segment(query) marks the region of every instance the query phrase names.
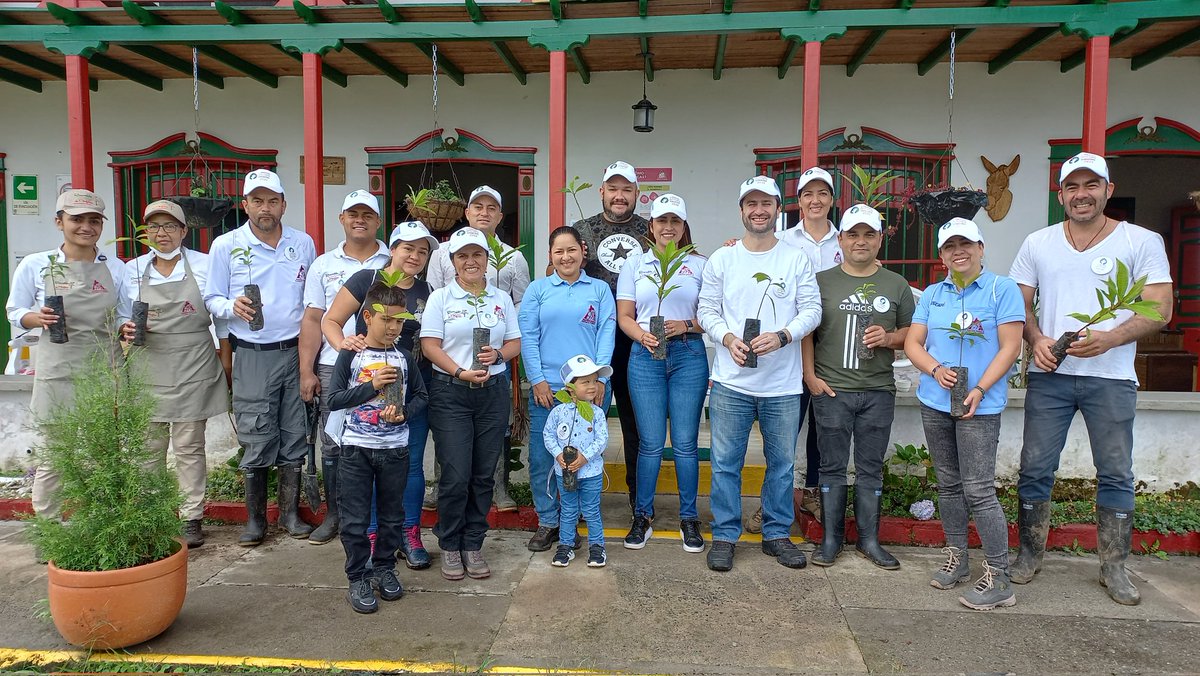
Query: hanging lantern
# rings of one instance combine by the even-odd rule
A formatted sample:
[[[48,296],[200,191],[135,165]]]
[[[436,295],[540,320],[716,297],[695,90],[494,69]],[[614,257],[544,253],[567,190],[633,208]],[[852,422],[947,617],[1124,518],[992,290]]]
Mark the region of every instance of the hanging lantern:
[[[643,72],[643,98],[631,108],[634,112],[634,120],[633,127],[635,132],[642,132],[646,133],[654,131],[654,111],[658,109],[646,96],[646,72],[644,67]],[[643,62],[651,56],[651,54],[644,52],[640,54],[643,58]]]

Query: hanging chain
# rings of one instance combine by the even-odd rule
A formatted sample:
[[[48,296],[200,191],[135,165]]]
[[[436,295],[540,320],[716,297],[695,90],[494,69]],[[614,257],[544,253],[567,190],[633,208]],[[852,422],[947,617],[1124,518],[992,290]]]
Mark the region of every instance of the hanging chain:
[[[433,101],[433,114],[434,128],[437,128],[438,96],[438,48],[436,44],[433,44],[431,53],[432,67]]]
[[[950,35],[949,66],[948,99],[948,142],[952,142],[953,137],[952,128],[954,101],[954,85],[956,58],[956,31],[953,29]]]
[[[199,101],[198,54],[198,49],[193,45],[192,52],[192,65],[193,87],[194,123],[194,130],[198,133],[200,124]]]

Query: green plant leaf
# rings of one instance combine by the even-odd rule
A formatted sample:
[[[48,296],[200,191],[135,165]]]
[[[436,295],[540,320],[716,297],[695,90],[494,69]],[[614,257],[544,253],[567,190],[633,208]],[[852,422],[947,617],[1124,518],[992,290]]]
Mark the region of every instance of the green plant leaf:
[[[590,403],[583,401],[576,401],[576,407],[578,412],[583,419],[590,424],[594,421],[594,412]]]
[[[1075,319],[1085,324],[1093,323],[1093,317],[1089,315],[1081,313],[1071,313],[1067,315],[1067,316]]]
[[[1139,302],[1130,303],[1126,309],[1131,311],[1138,315],[1154,321],[1163,321],[1163,317],[1159,310],[1159,303],[1152,301],[1137,301]]]
[[[389,271],[380,269],[377,273],[379,280],[389,287],[396,287],[409,276],[402,270],[398,269],[394,271]]]
[[[572,399],[570,394],[566,387],[557,391],[554,396],[557,401],[564,404],[571,403]]]
[[[758,273],[754,273],[753,278],[756,282],[760,283],[766,281],[770,282],[771,277],[765,273],[759,272]]]

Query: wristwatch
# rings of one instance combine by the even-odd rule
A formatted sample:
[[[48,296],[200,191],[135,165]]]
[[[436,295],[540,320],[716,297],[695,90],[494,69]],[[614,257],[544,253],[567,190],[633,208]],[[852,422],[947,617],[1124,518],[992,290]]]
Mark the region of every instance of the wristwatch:
[[[785,346],[789,344],[790,340],[786,331],[782,329],[778,331],[777,330],[776,334],[779,338],[781,343],[781,347]]]
[[[693,321],[689,319],[685,321],[685,325],[688,332],[689,332],[693,331],[695,327]]]

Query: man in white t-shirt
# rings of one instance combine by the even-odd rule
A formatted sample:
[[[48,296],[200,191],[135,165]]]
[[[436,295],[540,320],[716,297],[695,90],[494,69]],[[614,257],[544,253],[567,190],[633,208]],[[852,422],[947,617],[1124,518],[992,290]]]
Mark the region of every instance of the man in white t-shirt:
[[[770,177],[758,176],[741,183],[738,201],[745,232],[738,244],[715,251],[704,270],[697,314],[701,325],[711,339],[726,348],[716,353],[709,401],[712,429],[712,482],[713,542],[707,557],[708,568],[717,571],[732,570],[735,544],[741,534],[741,478],[750,430],[756,418],[759,422],[767,466],[761,493],[763,505],[762,551],[789,568],[803,568],[808,562],[788,537],[794,513],[791,497],[795,444],[800,424],[800,398],[803,390],[800,339],[819,325],[821,312],[819,293],[811,263],[801,251],[778,242],[773,231],[781,205],[779,189]],[[746,342],[744,328],[747,318],[760,321],[759,335]],[[746,368],[746,355],[752,351],[757,356],[757,368]]]
[[[319,400],[320,424],[323,431],[329,415],[329,385],[339,353],[322,338],[321,319],[346,281],[358,270],[385,267],[390,261],[390,253],[386,244],[376,238],[381,222],[377,197],[366,190],[360,189],[352,192],[345,198],[339,220],[344,230],[345,240],[331,251],[318,255],[307,274],[304,291],[304,313],[301,325],[299,349],[301,396],[305,401]],[[323,480],[328,508],[323,522],[308,536],[311,544],[324,544],[333,540],[338,534],[338,522],[336,477],[339,452],[334,440],[322,431],[321,438]],[[354,335],[355,322],[349,321],[345,324],[344,335]]]
[[[1018,483],[1020,552],[1009,572],[1013,583],[1028,583],[1040,569],[1049,527],[1051,489],[1074,412],[1081,412],[1087,427],[1097,476],[1097,537],[1102,565],[1100,581],[1115,602],[1133,606],[1141,600],[1138,592],[1123,567],[1130,549],[1134,506],[1133,433],[1137,383],[1134,367],[1137,339],[1158,332],[1172,314],[1172,291],[1169,267],[1161,235],[1136,225],[1104,216],[1104,209],[1114,190],[1105,158],[1086,152],[1073,157],[1061,166],[1059,200],[1065,209],[1066,221],[1028,235],[1009,272],[1024,294],[1028,314],[1024,337],[1033,350],[1025,406],[1024,442]],[[1147,277],[1141,299],[1156,302],[1162,318],[1151,318],[1124,311],[1081,332],[1059,364],[1050,350],[1062,333],[1079,330],[1083,324],[1068,313],[1093,314],[1099,310],[1095,290],[1117,276],[1118,261],[1128,266],[1130,280]],[[1034,314],[1035,293],[1041,306]]]

